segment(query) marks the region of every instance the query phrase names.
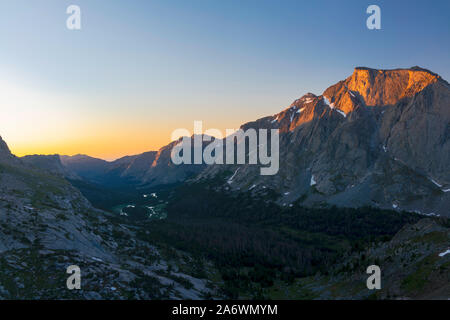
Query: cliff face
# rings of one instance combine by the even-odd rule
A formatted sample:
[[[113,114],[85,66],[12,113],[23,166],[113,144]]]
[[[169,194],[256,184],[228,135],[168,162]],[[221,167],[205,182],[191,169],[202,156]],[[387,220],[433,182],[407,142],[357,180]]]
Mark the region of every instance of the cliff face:
[[[0,135],[0,154],[1,154],[5,153],[10,154],[10,152],[9,148],[6,143],[1,137]]]
[[[326,97],[340,109],[347,113],[353,111],[356,106],[360,104],[370,107],[379,107],[393,105],[399,102],[401,99],[411,97],[421,91],[426,87],[440,80],[439,76],[427,70],[416,67],[410,69],[380,70],[360,67],[355,69],[353,74],[345,80],[338,83],[328,88],[323,94]]]
[[[0,161],[11,161],[14,157],[11,153],[9,148],[5,141],[3,140],[1,136],[0,137]]]
[[[447,83],[440,81],[431,84],[410,98],[401,101],[394,107],[386,109],[380,124],[379,135],[388,153],[414,170],[422,173],[431,179],[438,181],[438,184],[449,187],[450,178],[450,89]]]
[[[345,206],[371,205],[419,211],[423,213],[449,214],[450,196],[450,88],[447,82],[432,72],[415,67],[410,69],[384,70],[357,68],[350,77],[326,89],[322,95],[307,94],[276,115],[245,124],[241,128],[280,128],[280,170],[276,176],[259,176],[259,169],[254,166],[242,166],[227,188],[262,192],[267,188],[273,188],[281,194],[280,203],[286,205],[301,198],[304,205],[319,206],[327,203]],[[213,166],[207,168],[198,179],[209,178],[226,171],[234,173],[238,166]]]

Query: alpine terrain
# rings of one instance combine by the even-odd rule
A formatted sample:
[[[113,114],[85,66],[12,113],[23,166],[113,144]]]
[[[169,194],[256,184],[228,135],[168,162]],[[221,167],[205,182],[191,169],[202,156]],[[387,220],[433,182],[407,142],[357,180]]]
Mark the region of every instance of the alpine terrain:
[[[437,74],[422,68],[383,70],[357,67],[349,77],[329,87],[320,95],[307,93],[280,112],[242,125],[240,129],[279,129],[279,171],[274,175],[260,175],[260,165],[185,164],[175,165],[171,160],[171,151],[181,140],[174,141],[158,150],[124,157],[110,162],[85,155],[32,155],[19,158],[12,155],[6,143],[0,139],[0,298],[171,299],[231,298],[236,299],[449,299],[450,292],[450,85]],[[77,264],[82,271],[82,289],[73,291],[66,289],[66,267]],[[372,291],[366,287],[367,266],[380,265],[383,277],[381,290]],[[246,143],[246,136],[237,143]]]

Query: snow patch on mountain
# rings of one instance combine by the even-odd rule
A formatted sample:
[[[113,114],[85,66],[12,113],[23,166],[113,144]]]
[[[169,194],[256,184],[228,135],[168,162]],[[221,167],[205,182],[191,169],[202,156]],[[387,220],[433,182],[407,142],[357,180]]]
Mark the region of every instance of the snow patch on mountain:
[[[227,183],[230,184],[233,182],[233,179],[239,170],[241,168],[237,168],[233,175],[227,180]]]
[[[290,117],[290,122],[292,123],[294,117],[296,113],[293,112]]]
[[[343,116],[344,116],[345,119],[347,115],[347,114],[341,110],[336,108],[333,110],[335,110]]]
[[[334,103],[330,103],[330,102],[324,95],[323,97],[324,103],[329,106],[330,109],[333,110],[337,111],[339,113],[343,116],[344,116],[344,119],[347,115],[347,114],[341,110],[337,108],[336,107]]]
[[[440,257],[444,257],[445,255],[450,254],[450,249],[447,250],[439,254]]]
[[[440,188],[442,187],[442,185],[438,183],[438,182],[431,178],[429,178],[431,182],[432,182],[437,186]]]

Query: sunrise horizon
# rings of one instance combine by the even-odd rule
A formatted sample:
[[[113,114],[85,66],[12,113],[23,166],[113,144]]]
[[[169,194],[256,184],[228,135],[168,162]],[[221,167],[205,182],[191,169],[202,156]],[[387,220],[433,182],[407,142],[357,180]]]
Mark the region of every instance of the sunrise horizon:
[[[66,139],[52,145],[45,141],[36,140],[30,145],[18,142],[18,147],[13,143],[9,144],[9,148],[13,154],[19,157],[34,155],[49,155],[72,156],[83,155],[111,162],[127,156],[133,156],[152,151],[156,151],[174,141],[171,137],[173,131],[181,128],[178,127],[165,128],[166,136],[160,135],[156,137],[151,135],[148,131],[143,128],[139,128],[135,130],[134,135],[126,134],[103,136],[103,142],[98,140],[90,143],[86,140],[72,141],[68,142]],[[215,128],[225,133],[226,130],[237,130],[242,124],[259,119],[257,118],[238,120],[240,124],[233,126],[222,125]],[[293,101],[310,92],[306,91],[296,98],[282,106],[274,107],[273,115],[289,107]],[[414,67],[403,67],[388,69],[363,66],[355,66],[354,69],[359,68],[365,68],[379,70],[409,69]],[[427,70],[440,76],[439,72],[422,68]],[[259,118],[272,115],[271,113],[264,115],[259,115]],[[323,91],[319,93],[312,93],[320,97]],[[193,122],[191,128],[187,127],[182,129],[192,130]],[[216,119],[213,123],[219,124]],[[341,79],[346,79],[349,74]],[[110,129],[109,132],[117,132]],[[165,131],[161,128],[159,132]],[[204,131],[210,128],[203,128]],[[99,149],[104,150],[99,153]],[[4,136],[9,142],[8,138]]]
[[[374,301],[371,311],[389,314],[378,301],[416,301],[450,299],[450,18],[450,1],[388,0],[315,0],[136,0],[132,1],[44,0],[1,0],[0,13],[0,301],[44,302],[45,314],[50,313],[48,301],[135,301],[154,319],[292,318],[312,311],[355,314],[351,301]],[[324,309],[308,301],[323,301]]]
[[[446,5],[443,1],[430,8],[424,4],[408,6],[406,2],[383,2],[383,23],[380,30],[374,31],[366,27],[366,4],[355,0],[345,6],[332,2],[314,3],[286,2],[282,7],[270,1],[239,3],[239,10],[230,2],[205,3],[176,1],[169,3],[163,1],[143,2],[133,5],[118,2],[105,5],[97,3],[83,3],[83,22],[80,30],[69,30],[65,27],[66,9],[70,1],[31,3],[19,0],[14,7],[2,8],[9,13],[1,22],[0,34],[7,49],[0,52],[0,104],[4,112],[0,119],[1,135],[8,143],[12,152],[18,156],[34,154],[84,154],[110,161],[124,156],[157,150],[170,142],[172,131],[179,128],[191,130],[194,120],[202,120],[206,128],[237,128],[244,123],[277,113],[308,92],[319,95],[329,86],[348,77],[356,66],[384,69],[407,68],[418,65],[439,74],[445,79],[450,78],[450,63],[447,58],[448,45],[435,40],[446,38],[445,19]],[[430,15],[419,18],[423,10],[432,11]],[[419,42],[422,50],[414,50]],[[14,38],[8,30],[16,31]],[[353,47],[356,39],[359,47]]]

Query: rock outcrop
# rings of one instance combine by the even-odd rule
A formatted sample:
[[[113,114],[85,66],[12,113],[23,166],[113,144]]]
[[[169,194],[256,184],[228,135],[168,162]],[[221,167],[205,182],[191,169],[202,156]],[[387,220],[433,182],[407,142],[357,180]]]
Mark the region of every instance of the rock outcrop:
[[[30,155],[19,158],[25,163],[47,171],[53,174],[59,175],[71,179],[78,180],[81,178],[73,172],[68,169],[62,164],[59,155]]]
[[[374,245],[361,252],[343,258],[340,263],[335,266],[326,280],[321,277],[317,277],[313,279],[302,279],[299,284],[304,290],[308,290],[315,299],[388,299],[407,300],[411,299],[430,300],[447,300],[450,296],[450,253],[449,249],[450,235],[449,228],[431,219],[425,218],[414,224],[407,225],[398,232],[391,241]],[[379,266],[382,273],[381,290],[370,290],[363,286],[367,279],[366,267],[372,264]]]
[[[8,146],[1,136],[0,137],[0,162],[8,162],[15,161],[15,156],[12,155]]]

